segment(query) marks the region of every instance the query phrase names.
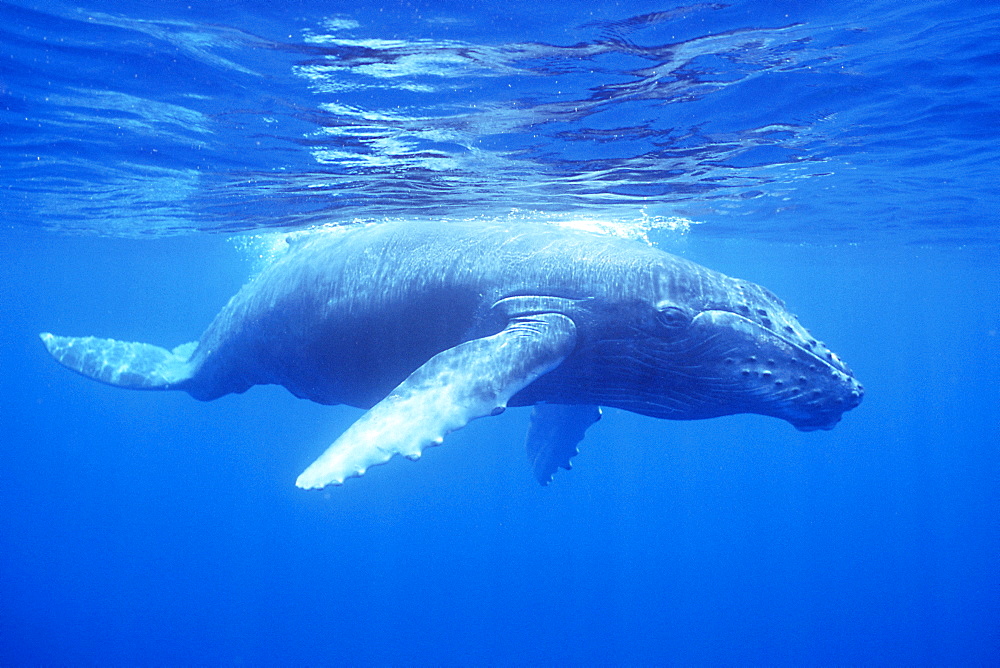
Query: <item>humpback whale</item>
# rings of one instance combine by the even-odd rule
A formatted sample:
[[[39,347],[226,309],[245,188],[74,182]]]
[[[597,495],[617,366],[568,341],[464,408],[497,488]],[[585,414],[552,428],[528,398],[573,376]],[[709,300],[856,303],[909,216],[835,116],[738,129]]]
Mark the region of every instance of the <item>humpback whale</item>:
[[[808,332],[773,293],[756,284],[727,276],[641,242],[538,223],[493,224],[421,221],[370,224],[347,232],[318,231],[290,241],[287,250],[234,295],[197,341],[168,349],[154,345],[99,338],[40,335],[50,354],[69,369],[107,384],[132,389],[185,391],[198,400],[210,400],[261,384],[280,384],[297,396],[324,404],[346,404],[368,410],[296,479],[300,488],[318,488],[339,483],[399,454],[412,459],[473,419],[499,414],[508,407],[532,406],[526,445],[534,477],[546,485],[560,467],[568,469],[587,428],[599,419],[604,406],[658,418],[689,420],[749,412],[779,418],[802,430],[829,429],[862,400],[863,388],[842,360]]]

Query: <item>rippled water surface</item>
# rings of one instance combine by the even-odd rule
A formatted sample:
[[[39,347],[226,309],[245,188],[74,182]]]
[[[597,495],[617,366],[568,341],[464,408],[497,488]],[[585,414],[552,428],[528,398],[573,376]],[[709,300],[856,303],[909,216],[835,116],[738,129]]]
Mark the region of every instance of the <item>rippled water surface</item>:
[[[717,233],[810,241],[858,241],[893,233],[914,240],[995,240],[992,167],[999,158],[995,35],[1000,29],[1000,11],[984,3],[844,3],[810,8],[799,3],[708,3],[668,8],[640,3],[595,8],[589,3],[542,8],[526,3],[491,9],[446,4],[366,6],[251,4],[234,9],[138,4],[126,13],[116,3],[23,5],[1,4],[4,52],[0,99],[4,129],[2,202],[12,224],[126,236],[251,229],[412,216],[505,217],[516,211],[581,214],[624,221],[678,217],[709,225]]]

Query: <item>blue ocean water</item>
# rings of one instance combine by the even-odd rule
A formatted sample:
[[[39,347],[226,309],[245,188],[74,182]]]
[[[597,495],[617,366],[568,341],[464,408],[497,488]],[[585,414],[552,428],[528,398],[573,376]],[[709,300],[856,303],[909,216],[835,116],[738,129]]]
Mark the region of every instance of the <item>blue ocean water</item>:
[[[762,3],[420,3],[0,3],[0,442],[5,463],[0,494],[0,663],[7,665],[660,665],[990,665],[1000,659],[1000,240],[997,192],[1000,139],[1000,10],[993,3],[909,2]],[[360,412],[310,404],[272,386],[202,404],[183,394],[127,392],[88,381],[55,365],[37,339],[40,330],[178,345],[194,338],[257,267],[273,234],[307,226],[424,218],[579,220],[648,237],[662,248],[772,289],[855,370],[867,389],[866,401],[831,432],[805,433],[760,415],[668,423],[613,410],[589,432],[573,468],[544,489],[534,482],[523,454],[524,410],[476,421],[416,462],[395,461],[341,487],[311,494],[293,487],[295,478]]]

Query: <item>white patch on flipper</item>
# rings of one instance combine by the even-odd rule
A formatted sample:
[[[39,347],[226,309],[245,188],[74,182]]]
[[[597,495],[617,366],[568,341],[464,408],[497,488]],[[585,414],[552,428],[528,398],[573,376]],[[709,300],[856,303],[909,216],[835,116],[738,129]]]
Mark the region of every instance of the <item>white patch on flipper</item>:
[[[572,350],[576,341],[575,324],[567,317],[554,312],[513,319],[504,330],[492,336],[467,342],[435,355],[347,430],[311,465],[297,478],[296,485],[301,488],[320,488],[330,484],[340,484],[349,477],[362,475],[370,466],[384,463],[397,453],[416,460],[425,448],[442,443],[444,436],[476,418],[490,415],[498,408],[503,408],[511,397],[543,374],[555,368]]]

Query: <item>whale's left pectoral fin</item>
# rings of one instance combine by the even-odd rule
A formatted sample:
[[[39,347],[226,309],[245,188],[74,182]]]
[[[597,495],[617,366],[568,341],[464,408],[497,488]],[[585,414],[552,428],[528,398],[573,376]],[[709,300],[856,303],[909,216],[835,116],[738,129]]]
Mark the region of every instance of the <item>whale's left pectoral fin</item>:
[[[329,484],[339,484],[349,477],[363,475],[369,466],[384,463],[397,453],[416,460],[426,447],[440,444],[445,435],[464,426],[473,419],[502,412],[511,397],[539,377],[557,367],[572,350],[576,341],[576,328],[571,319],[558,313],[542,313],[512,319],[504,330],[492,336],[469,341],[435,355],[341,435],[295,482],[300,488],[321,488]]]

